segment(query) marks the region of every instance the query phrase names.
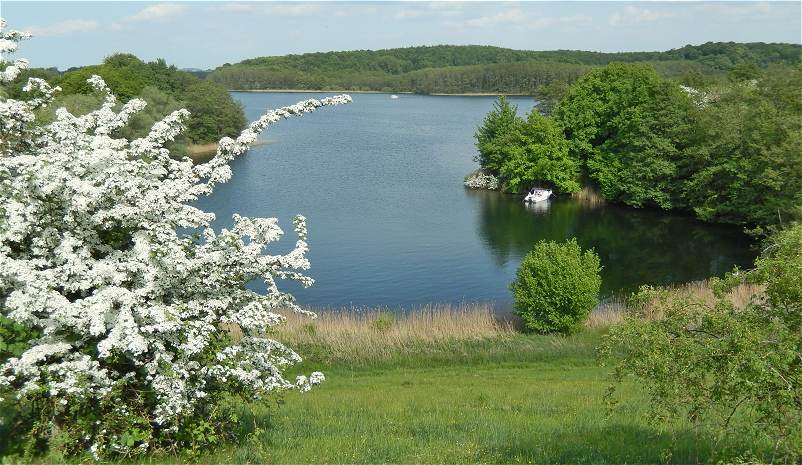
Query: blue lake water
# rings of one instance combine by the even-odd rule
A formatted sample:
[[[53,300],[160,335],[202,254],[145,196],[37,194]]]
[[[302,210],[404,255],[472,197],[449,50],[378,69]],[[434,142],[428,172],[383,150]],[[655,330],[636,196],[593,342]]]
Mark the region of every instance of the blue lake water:
[[[291,220],[296,213],[308,217],[311,269],[316,285],[306,290],[291,283],[283,288],[293,291],[301,304],[313,307],[410,307],[431,303],[492,302],[505,309],[512,301],[508,288],[522,257],[538,240],[576,237],[581,245],[597,249],[603,264],[603,293],[607,296],[629,292],[644,284],[680,283],[723,274],[735,265],[748,266],[754,257],[749,240],[736,228],[705,224],[684,216],[614,206],[590,207],[568,199],[556,199],[536,210],[526,207],[517,196],[464,189],[463,176],[476,168],[473,133],[493,104],[493,97],[420,96],[404,95],[394,100],[387,94],[355,94],[351,105],[322,109],[309,115],[280,122],[263,134],[272,144],[258,146],[232,163],[233,179],[199,202],[200,208],[217,213],[216,228],[230,226],[232,214],[279,218],[286,235],[273,251],[288,251],[295,243]],[[233,93],[252,121],[266,109],[332,94],[304,93]],[[512,98],[521,113],[529,111],[535,102],[528,98]]]

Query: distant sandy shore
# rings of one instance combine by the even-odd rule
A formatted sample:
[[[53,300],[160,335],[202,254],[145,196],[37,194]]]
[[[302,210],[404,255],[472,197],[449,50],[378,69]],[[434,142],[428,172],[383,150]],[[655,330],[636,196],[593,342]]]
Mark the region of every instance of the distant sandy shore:
[[[312,90],[308,89],[230,89],[231,92],[267,93],[331,93],[380,94],[419,95],[442,96],[496,96],[500,95],[515,96],[531,96],[528,94],[504,93],[442,93],[420,94],[415,94],[412,92],[366,91],[356,90],[322,90],[316,89]]]

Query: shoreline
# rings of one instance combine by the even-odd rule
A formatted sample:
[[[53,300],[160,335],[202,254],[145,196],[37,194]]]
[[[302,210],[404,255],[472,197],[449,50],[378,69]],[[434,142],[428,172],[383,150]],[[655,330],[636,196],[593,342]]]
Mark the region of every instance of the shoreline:
[[[384,94],[432,96],[475,96],[479,97],[496,96],[534,97],[532,94],[514,93],[494,93],[490,92],[462,93],[439,93],[419,94],[408,91],[395,91],[353,90],[342,89],[334,90],[308,89],[226,89],[230,92],[253,93],[343,93],[366,94]]]
[[[196,158],[206,157],[215,153],[218,146],[218,142],[212,142],[214,143],[200,144],[191,144],[187,146],[187,153],[190,158]],[[250,146],[253,147],[263,145],[268,145],[276,142],[275,140],[269,139],[258,139]]]

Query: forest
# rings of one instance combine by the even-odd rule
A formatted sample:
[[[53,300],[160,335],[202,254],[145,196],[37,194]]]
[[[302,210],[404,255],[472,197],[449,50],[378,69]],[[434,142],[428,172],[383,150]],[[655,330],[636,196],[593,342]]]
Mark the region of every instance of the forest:
[[[690,45],[662,52],[635,52],[605,53],[573,50],[541,51],[515,50],[489,46],[458,46],[448,45],[401,48],[374,51],[364,50],[253,58],[234,64],[224,64],[208,74],[207,78],[231,89],[298,89],[383,91],[424,93],[497,93],[536,95],[541,86],[556,81],[571,83],[590,69],[614,62],[649,63],[662,77],[717,80],[724,79],[727,73],[737,69],[747,72],[773,64],[799,64],[802,47],[797,44],[735,43],[710,43],[694,46]]]
[[[132,54],[118,53],[105,58],[102,64],[70,69],[63,73],[53,69],[32,69],[24,71],[12,81],[0,86],[0,93],[12,98],[24,100],[32,97],[21,90],[28,78],[35,77],[45,79],[50,85],[61,87],[53,106],[38,117],[45,122],[54,120],[54,109],[63,106],[75,114],[85,114],[97,108],[104,99],[86,81],[92,75],[100,75],[123,104],[135,97],[143,98],[147,103],[145,110],[135,115],[126,127],[122,128],[119,135],[131,139],[144,136],[154,123],[176,110],[186,108],[192,114],[187,122],[187,130],[180,138],[174,148],[179,149],[187,144],[204,144],[218,141],[222,136],[236,136],[245,126],[245,116],[238,103],[234,100],[223,86],[182,71],[160,59],[147,63]]]
[[[798,66],[774,65],[746,74],[735,68],[724,83],[693,88],[663,78],[649,65],[615,63],[591,71],[546,104],[549,108],[537,107],[525,118],[518,117],[516,109],[502,96],[476,133],[481,171],[465,182],[470,187],[498,186],[509,192],[522,192],[534,184],[545,185],[565,193],[576,193],[583,184],[597,189],[605,200],[633,206],[688,211],[705,221],[738,224],[759,229],[802,219],[802,120],[802,69]]]

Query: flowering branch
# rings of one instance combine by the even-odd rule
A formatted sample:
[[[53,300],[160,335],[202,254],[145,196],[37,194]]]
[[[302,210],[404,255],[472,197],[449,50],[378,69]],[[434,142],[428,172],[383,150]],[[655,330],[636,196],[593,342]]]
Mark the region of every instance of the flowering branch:
[[[279,290],[277,280],[294,280],[308,287],[314,281],[302,273],[309,268],[306,222],[302,216],[295,217],[294,228],[298,238],[294,250],[282,255],[266,255],[267,247],[284,234],[275,218],[246,218],[234,214],[232,228],[216,232],[210,227],[215,215],[190,205],[197,197],[211,193],[215,185],[231,178],[230,160],[248,150],[260,132],[281,119],[352,101],[348,95],[305,101],[265,113],[235,139],[223,138],[213,159],[196,167],[188,158],[172,159],[166,145],[182,131],[189,112],[180,109],[155,124],[147,136],[129,142],[112,135],[146,104],[135,98],[116,111],[117,100],[100,76],[92,76],[87,82],[106,96],[101,108],[80,117],[60,108],[53,123],[37,127],[33,109],[48,105],[57,89],[38,79],[30,79],[25,89],[40,94],[29,102],[0,100],[0,115],[3,121],[0,160],[0,306],[3,316],[39,334],[22,354],[0,364],[0,389],[14,389],[18,400],[39,396],[64,409],[83,402],[98,405],[121,392],[148,392],[152,397],[147,416],[153,431],[175,432],[186,419],[198,414],[212,395],[241,393],[251,399],[275,389],[297,388],[304,391],[324,380],[321,372],[288,381],[282,371],[302,358],[270,337],[270,328],[284,321],[282,310],[302,311],[289,293]],[[87,432],[93,453],[115,450],[103,429]],[[0,33],[0,50],[12,53],[25,34],[14,31]],[[8,82],[23,67],[19,59],[7,65],[0,78]],[[244,286],[256,278],[265,282],[268,292],[259,295]],[[189,229],[202,232],[199,237],[180,231]]]

